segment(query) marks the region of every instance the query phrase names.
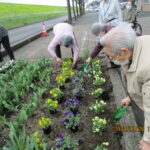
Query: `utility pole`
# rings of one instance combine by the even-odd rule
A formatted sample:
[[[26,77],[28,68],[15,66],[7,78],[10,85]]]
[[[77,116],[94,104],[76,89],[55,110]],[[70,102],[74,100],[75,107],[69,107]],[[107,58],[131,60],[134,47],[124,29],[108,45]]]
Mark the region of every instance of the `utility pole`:
[[[72,20],[71,11],[70,0],[67,0],[67,4],[68,12],[68,23],[72,24]]]

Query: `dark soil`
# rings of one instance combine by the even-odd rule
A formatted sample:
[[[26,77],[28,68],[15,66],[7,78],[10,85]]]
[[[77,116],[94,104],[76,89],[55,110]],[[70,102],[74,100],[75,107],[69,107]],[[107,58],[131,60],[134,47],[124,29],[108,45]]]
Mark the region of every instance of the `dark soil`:
[[[67,134],[70,135],[73,140],[78,140],[82,141],[79,147],[79,150],[93,150],[95,149],[97,145],[99,145],[103,142],[108,142],[110,143],[109,150],[120,150],[122,149],[118,139],[120,139],[122,135],[116,134],[113,127],[116,124],[112,124],[111,121],[116,109],[113,96],[111,92],[112,90],[112,86],[106,71],[102,76],[108,81],[102,86],[103,89],[109,93],[109,95],[110,99],[107,101],[107,105],[104,113],[98,116],[100,117],[109,120],[107,124],[107,128],[102,136],[99,135],[92,132],[92,119],[96,116],[94,112],[90,111],[89,107],[93,104],[94,104],[96,100],[91,94],[93,90],[97,88],[92,83],[92,77],[89,77],[88,74],[84,74],[85,84],[84,83],[85,92],[81,100],[82,104],[80,106],[79,111],[81,115],[81,122],[78,131],[74,132],[70,130],[65,128],[62,123],[63,115],[64,113],[68,111],[64,107],[65,100],[63,103],[59,104],[59,108],[56,114],[51,114],[45,105],[45,101],[43,101],[43,102],[35,113],[34,116],[28,119],[25,124],[27,133],[28,135],[32,134],[37,131],[38,131],[48,144],[48,148],[53,147],[55,147],[55,140],[58,136],[63,134],[63,135]],[[44,135],[42,128],[38,125],[38,120],[42,117],[48,117],[52,119],[53,124],[51,129],[51,133],[48,135]],[[71,82],[65,85],[65,89],[61,90],[65,93],[65,98],[71,98],[70,90],[72,89]],[[54,78],[60,73],[60,69],[56,69],[52,79],[54,88],[57,87],[56,82],[55,84]],[[46,98],[48,99],[50,96]],[[105,67],[104,65],[103,68]],[[102,99],[97,99],[100,100]]]
[[[60,74],[61,68],[58,68],[54,67],[54,69],[52,79],[52,86],[48,91],[43,97],[43,100],[39,108],[35,112],[25,123],[26,131],[27,135],[30,135],[37,131],[38,131],[48,144],[48,149],[50,149],[50,147],[55,147],[55,139],[60,135],[66,135],[64,134],[70,135],[73,140],[80,140],[81,142],[80,147],[79,145],[79,150],[93,150],[95,149],[97,145],[99,145],[103,142],[109,142],[110,144],[111,145],[107,148],[110,150],[120,150],[122,149],[118,139],[120,139],[122,135],[121,134],[117,134],[114,132],[114,128],[113,127],[117,124],[111,123],[111,122],[114,112],[115,114],[116,106],[114,100],[114,98],[112,92],[112,86],[107,71],[104,71],[105,65],[104,63],[103,66],[103,73],[102,77],[103,77],[108,81],[102,86],[101,86],[104,90],[108,92],[109,96],[109,100],[107,100],[107,105],[104,113],[103,113],[98,117],[105,118],[108,120],[107,127],[103,135],[101,136],[92,132],[92,119],[97,115],[92,111],[90,111],[89,107],[93,104],[94,104],[96,100],[102,100],[100,99],[95,99],[91,94],[97,87],[92,84],[93,80],[92,77],[85,73],[84,78],[84,85],[85,91],[81,100],[80,100],[82,104],[81,104],[79,108],[79,112],[81,115],[81,122],[78,131],[74,132],[68,129],[66,129],[62,123],[63,116],[65,112],[70,111],[65,109],[64,105],[65,101],[66,100],[72,96],[70,92],[72,88],[72,83],[70,82],[66,83],[65,88],[61,90],[65,93],[65,100],[63,100],[63,102],[59,104],[59,109],[58,107],[57,113],[51,114],[49,110],[47,108],[45,104],[45,102],[49,97],[50,99],[49,91],[50,89],[58,87],[56,84],[55,80],[56,76]],[[51,119],[53,123],[51,127],[51,132],[49,135],[45,135],[42,128],[38,125],[38,121],[43,117],[47,117]],[[8,128],[5,128],[2,132],[0,136],[0,148],[4,143],[4,139],[5,141],[8,137]],[[17,115],[10,117],[11,121],[15,120],[16,116]]]

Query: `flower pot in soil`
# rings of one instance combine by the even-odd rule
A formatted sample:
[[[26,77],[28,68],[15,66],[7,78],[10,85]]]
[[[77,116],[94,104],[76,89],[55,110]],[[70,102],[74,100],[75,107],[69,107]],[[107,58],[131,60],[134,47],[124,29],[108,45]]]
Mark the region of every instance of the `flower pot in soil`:
[[[65,83],[66,81],[66,83],[70,82],[70,78],[67,78],[69,79],[66,79]]]
[[[82,95],[77,95],[76,98],[80,100],[83,98]]]
[[[49,95],[47,93],[43,93],[45,94],[42,94],[42,98],[44,99],[48,97]]]
[[[45,134],[49,134],[51,131],[51,126],[49,126],[49,127],[45,129],[43,128],[44,135]]]
[[[62,90],[65,89],[65,85],[61,85],[58,87]]]
[[[57,113],[57,111],[55,110],[49,110],[50,114],[52,114],[52,115]]]
[[[109,99],[109,93],[106,91],[105,91],[101,94],[100,98],[101,96],[102,100],[108,101]]]
[[[73,132],[77,132],[78,130],[78,126],[74,127],[76,128],[71,128],[69,129]]]
[[[64,148],[64,150],[73,150],[69,148],[68,148]]]
[[[65,97],[64,96],[62,97],[58,99],[57,99],[59,103],[63,103],[65,101]]]
[[[73,109],[71,108],[70,107],[70,111],[74,113],[75,115],[78,111],[78,108]]]

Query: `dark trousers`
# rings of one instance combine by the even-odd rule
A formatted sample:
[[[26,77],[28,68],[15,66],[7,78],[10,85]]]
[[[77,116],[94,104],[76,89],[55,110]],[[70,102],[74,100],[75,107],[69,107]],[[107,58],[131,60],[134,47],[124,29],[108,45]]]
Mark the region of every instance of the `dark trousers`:
[[[62,58],[61,53],[60,45],[57,45],[56,48],[56,53],[57,57]],[[74,56],[73,49],[71,47],[72,57]]]
[[[9,39],[9,38],[10,37],[6,36],[4,37],[3,37],[1,42],[0,41],[0,49],[1,47],[1,43],[2,43],[3,46],[7,52],[11,60],[14,59],[15,59],[14,56],[13,52],[10,46]],[[0,61],[3,61],[2,55],[0,51]]]

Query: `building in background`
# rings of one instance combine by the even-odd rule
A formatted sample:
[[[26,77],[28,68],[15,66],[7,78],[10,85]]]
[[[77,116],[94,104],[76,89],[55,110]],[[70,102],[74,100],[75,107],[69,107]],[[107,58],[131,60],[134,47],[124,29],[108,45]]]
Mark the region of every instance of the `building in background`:
[[[150,11],[150,0],[141,0],[141,7],[142,11]]]

